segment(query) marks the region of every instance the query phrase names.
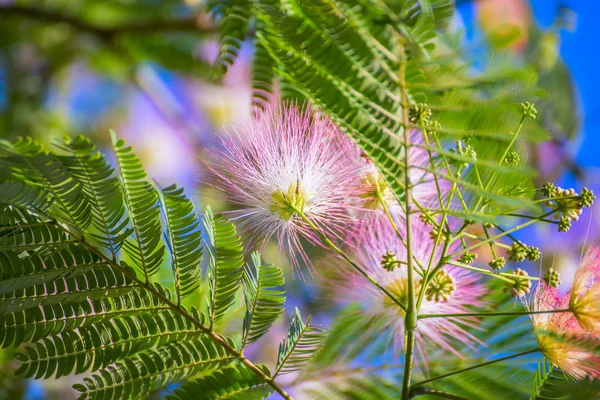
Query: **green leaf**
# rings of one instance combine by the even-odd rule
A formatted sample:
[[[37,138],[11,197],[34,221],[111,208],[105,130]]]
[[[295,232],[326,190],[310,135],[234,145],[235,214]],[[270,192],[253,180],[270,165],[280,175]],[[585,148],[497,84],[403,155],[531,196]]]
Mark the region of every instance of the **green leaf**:
[[[106,322],[87,327],[83,327],[46,338],[32,346],[28,346],[20,358],[24,365],[17,371],[28,377],[47,378],[55,374],[57,378],[73,373],[79,374],[89,370],[96,371],[124,358],[155,346],[175,342],[186,343],[204,334],[188,320],[170,310],[157,312],[118,317]]]
[[[109,249],[114,258],[120,248],[123,241],[131,234],[132,230],[128,227],[129,221],[123,201],[123,192],[118,180],[114,175],[114,171],[101,153],[96,151],[94,146],[89,139],[82,136],[78,136],[72,139],[67,137],[62,141],[56,141],[55,145],[70,155],[58,157],[69,169],[82,185],[82,191],[91,205],[92,223],[95,230],[89,233],[90,237],[100,245]]]
[[[300,370],[303,367],[320,351],[326,338],[326,333],[317,326],[310,325],[310,315],[305,323],[303,322],[299,311],[297,308],[296,313],[292,319],[287,336],[279,347],[278,357],[275,371],[273,375],[274,377],[280,374],[285,374]]]
[[[49,203],[52,214],[62,217],[70,224],[81,230],[85,230],[91,221],[90,205],[83,191],[82,186],[70,169],[62,163],[58,157],[46,151],[40,143],[30,138],[21,138],[11,144],[1,140],[0,145],[9,155],[5,158],[16,178],[34,186],[38,186],[47,192],[54,199]]]
[[[84,378],[82,385],[77,385],[76,389],[81,392],[79,399],[100,399],[113,398],[117,399],[134,398],[142,398],[153,391],[169,384],[192,378],[197,374],[209,372],[230,362],[232,357],[208,339],[197,339],[181,343],[173,342],[131,357],[127,357],[117,363],[106,368],[88,378]]]
[[[219,19],[219,54],[215,65],[216,71],[220,76],[224,75],[229,66],[233,65],[238,56],[242,43],[246,38],[249,31],[250,20],[252,16],[252,5],[251,1],[245,0],[230,0],[222,1],[210,0],[207,5],[207,9],[215,19]]]
[[[242,243],[233,224],[219,216],[214,216],[209,206],[204,213],[204,228],[208,236],[209,270],[210,298],[209,311],[212,323],[220,319],[234,303],[236,294],[239,288],[243,269],[242,270],[244,260]]]
[[[259,379],[250,371],[245,366],[227,367],[226,368],[213,374],[183,385],[181,389],[176,389],[174,395],[167,396],[167,400],[258,400],[266,398],[269,394],[273,393],[273,389]],[[269,373],[268,368],[258,366],[267,376]]]
[[[24,343],[30,343],[54,335],[67,332],[80,327],[89,326],[123,316],[139,314],[150,311],[158,312],[166,308],[157,297],[150,295],[147,291],[137,288],[117,297],[110,298],[104,297],[95,300],[87,299],[79,303],[57,304],[36,307],[29,309],[16,311],[10,314],[0,316],[0,347],[17,347]]]
[[[192,201],[185,197],[183,190],[174,185],[162,190],[162,201],[164,209],[166,226],[166,240],[169,247],[171,258],[171,263],[178,304],[182,298],[187,296],[198,288],[201,273],[200,264],[202,256],[200,222],[195,212]]]
[[[133,238],[125,241],[123,248],[133,262],[136,268],[148,283],[151,276],[158,272],[162,262],[165,248],[161,240],[162,232],[160,214],[160,209],[157,192],[147,179],[147,175],[138,159],[132,151],[131,147],[126,147],[124,140],[117,140],[116,135],[112,131],[113,144],[115,151],[120,174],[120,180],[123,190],[125,201],[132,225],[133,231]]]
[[[242,348],[254,342],[267,332],[284,310],[285,299],[285,291],[282,287],[284,283],[283,271],[279,267],[271,265],[262,265],[259,253],[253,252],[251,263],[247,263],[243,275],[246,310],[243,327],[243,331]]]
[[[536,373],[530,400],[545,400],[554,399],[559,400],[567,398],[564,396],[556,397],[556,386],[564,385],[567,380],[566,376],[548,360],[545,357],[539,364]]]

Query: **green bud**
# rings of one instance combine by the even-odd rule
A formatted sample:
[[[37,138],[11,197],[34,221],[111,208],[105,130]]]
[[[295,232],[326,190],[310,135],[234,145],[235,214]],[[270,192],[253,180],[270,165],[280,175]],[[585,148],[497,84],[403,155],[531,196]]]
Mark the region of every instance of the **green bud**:
[[[543,279],[548,286],[556,288],[561,284],[561,281],[559,272],[554,270],[553,268],[550,268],[544,276]]]
[[[520,262],[524,261],[527,256],[527,250],[528,250],[527,246],[522,243],[523,242],[515,241],[512,245],[510,250],[509,251],[509,260],[512,261],[516,262]]]
[[[468,251],[467,251],[457,260],[460,262],[464,264],[470,264],[479,256],[477,255],[479,254]]]
[[[570,230],[571,226],[571,220],[570,218],[566,216],[561,216],[558,225],[558,231],[561,232],[566,232]]]
[[[498,257],[491,261],[488,264],[492,269],[497,271],[503,269],[506,263],[506,259],[503,257]]]
[[[394,270],[399,263],[399,262],[396,257],[395,253],[391,252],[392,251],[388,251],[382,256],[381,265],[385,270],[386,270],[390,272]]]
[[[432,301],[438,302],[443,301],[447,301],[456,289],[456,285],[452,276],[448,274],[446,270],[439,270],[431,280],[425,292],[426,298],[428,301]]]
[[[427,132],[432,134],[436,133],[440,128],[441,130],[441,125],[438,121],[430,120],[432,119],[428,119],[423,121],[423,127]]]
[[[519,164],[520,160],[520,158],[519,154],[515,151],[510,151],[505,158],[505,163],[509,165],[515,166]]]
[[[580,198],[581,206],[584,207],[590,207],[593,203],[596,197],[594,196],[593,191],[589,189],[586,187],[584,187],[581,192]]]
[[[537,116],[537,110],[534,104],[530,102],[523,102],[521,104],[523,115],[532,119],[535,120]]]
[[[419,214],[419,217],[424,224],[429,225],[434,225],[436,221],[435,220],[431,209],[428,208],[423,210],[423,212]]]
[[[547,182],[542,186],[541,191],[543,195],[549,198],[554,197],[556,197],[557,189],[555,185],[553,183]]]
[[[419,103],[413,105],[409,110],[409,121],[416,124],[419,123],[425,123],[425,121],[428,121],[432,114],[431,109],[424,103]]]
[[[515,277],[511,277],[510,279],[514,280],[514,285],[513,283],[505,282],[504,292],[510,292],[514,296],[523,296],[529,292],[531,287],[531,280],[523,278]],[[511,274],[514,274],[512,275],[528,276],[527,272],[519,268]]]
[[[528,247],[527,248],[527,253],[526,258],[531,261],[536,261],[541,257],[541,253],[538,247],[530,246]]]

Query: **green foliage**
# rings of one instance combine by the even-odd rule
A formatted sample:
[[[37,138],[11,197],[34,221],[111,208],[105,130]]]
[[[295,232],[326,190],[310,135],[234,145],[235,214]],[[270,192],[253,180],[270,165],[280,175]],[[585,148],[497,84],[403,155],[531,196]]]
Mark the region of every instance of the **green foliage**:
[[[254,374],[245,368],[239,366],[226,368],[211,375],[193,382],[186,384],[180,389],[176,390],[174,395],[166,397],[169,400],[216,400],[222,399],[235,400],[259,400],[267,397],[272,391],[272,389],[259,380]],[[263,372],[268,373],[267,367],[262,367]]]
[[[267,332],[271,326],[283,312],[285,301],[285,291],[282,287],[284,283],[283,271],[278,266],[262,264],[258,253],[253,253],[251,262],[246,264],[243,275],[244,285],[244,292],[246,307],[246,313],[244,318],[242,348],[254,342]]]
[[[125,201],[131,220],[133,228],[133,238],[126,240],[124,244],[124,250],[131,259],[133,263],[144,278],[148,283],[149,277],[157,273],[163,260],[165,249],[164,245],[161,241],[161,227],[159,199],[156,190],[146,178],[147,176],[138,159],[132,152],[131,147],[126,147],[125,142],[117,139],[113,131],[113,142],[120,174],[120,181]]]
[[[34,140],[0,141],[0,169],[9,168],[1,181],[0,212],[0,347],[23,349],[13,357],[21,363],[16,374],[39,379],[94,372],[75,385],[82,399],[144,398],[178,382],[196,383],[210,394],[242,398],[262,398],[275,390],[281,390],[266,367],[258,367],[236,350],[263,336],[282,312],[285,296],[282,270],[271,265],[262,265],[257,253],[244,269],[244,249],[232,223],[206,209],[203,229],[207,238],[208,261],[207,286],[202,281],[202,249],[201,220],[195,213],[193,203],[174,185],[161,190],[148,180],[138,159],[122,140],[114,140],[119,177],[86,138],[77,137],[56,141],[56,152],[45,150]],[[301,366],[311,358],[309,347],[316,347],[319,341],[314,327],[304,326],[299,318],[290,343],[286,367]],[[242,285],[246,296],[247,308],[244,333],[231,338],[215,332],[213,323],[223,317],[236,318],[232,305]],[[209,306],[208,315],[182,304],[181,299],[204,286],[210,287],[200,295]],[[165,272],[172,274],[161,285],[154,276],[165,277]]]
[[[210,299],[209,311],[211,320],[211,324],[221,318],[233,304],[238,290],[243,271],[243,250],[240,237],[237,236],[235,227],[230,223],[219,216],[215,217],[210,208],[207,208],[204,218],[204,226],[209,238],[209,267]]]
[[[296,313],[292,319],[287,336],[279,347],[277,362],[274,375],[291,373],[299,370],[306,365],[311,358],[320,350],[326,337],[326,333],[316,326],[310,325],[311,317],[308,318],[306,323],[303,322],[300,313],[296,308]]]
[[[270,65],[282,82],[282,90],[293,90],[322,110],[356,141],[363,151],[374,161],[399,201],[404,198],[404,145],[400,139],[405,128],[421,129],[406,118],[410,104],[426,100],[442,124],[437,140],[415,145],[440,156],[441,160],[423,171],[457,184],[466,199],[476,203],[479,198],[492,199],[499,204],[519,208],[529,205],[524,199],[532,195],[530,174],[521,167],[502,165],[496,154],[508,141],[519,120],[517,99],[530,91],[536,76],[529,71],[498,70],[474,79],[466,66],[439,49],[451,46],[434,29],[445,27],[453,13],[452,1],[348,2],[344,1],[312,0],[307,2],[289,1],[256,2],[253,7],[257,20],[255,70],[261,71],[260,78]],[[478,166],[482,175],[488,177],[498,172],[493,186],[481,187],[472,171],[460,178],[443,166],[461,156],[444,151],[443,145],[448,138],[463,137],[469,135],[485,140],[487,150],[468,162]],[[255,97],[265,99],[265,90],[274,91],[269,74],[265,84],[258,84]],[[466,209],[467,213],[481,213],[479,209]],[[521,135],[528,140],[534,139],[528,133]],[[500,209],[486,210],[495,215]],[[529,131],[540,130],[531,125]],[[266,49],[270,57],[262,56]]]
[[[219,75],[223,75],[227,70],[236,60],[242,44],[249,32],[250,20],[252,16],[252,10],[251,3],[247,0],[236,0],[218,1],[212,0],[208,2],[208,10],[215,18],[219,19],[219,43],[220,47],[219,54],[216,64],[216,71]]]
[[[537,370],[531,395],[530,400],[557,399],[557,400],[566,398],[564,397],[555,397],[556,393],[556,386],[564,385],[566,378],[560,370],[551,364],[545,357],[540,363]]]
[[[165,236],[171,258],[171,265],[174,277],[176,291],[179,303],[181,297],[185,297],[195,290],[199,284],[200,269],[198,268],[202,256],[200,222],[195,212],[192,201],[185,197],[183,190],[173,185],[160,192],[167,227]]]

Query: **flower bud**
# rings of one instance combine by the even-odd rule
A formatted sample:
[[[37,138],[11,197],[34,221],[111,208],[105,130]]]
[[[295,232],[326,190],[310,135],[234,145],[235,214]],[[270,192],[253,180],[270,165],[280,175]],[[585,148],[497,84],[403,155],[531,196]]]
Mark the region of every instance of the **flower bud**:
[[[515,277],[511,277],[514,281],[514,283],[505,282],[504,292],[510,292],[514,296],[523,296],[530,292],[531,286],[531,280],[524,278]],[[519,268],[512,274],[515,275],[524,276],[528,276],[528,272]]]
[[[550,268],[546,273],[543,278],[544,282],[549,286],[554,288],[558,288],[558,287],[561,283],[560,275],[558,271],[556,271],[552,268]]]
[[[516,262],[520,262],[524,261],[527,256],[527,252],[528,248],[522,242],[516,241],[512,244],[510,251],[509,249],[509,260],[512,261]]]
[[[460,262],[464,264],[470,264],[479,256],[477,255],[479,254],[468,251],[467,251],[457,260]]]
[[[394,270],[399,263],[399,262],[396,257],[395,253],[391,252],[392,251],[388,251],[382,256],[381,265],[385,270],[386,270],[390,272]]]
[[[521,104],[523,115],[534,120],[536,119],[538,113],[536,108],[534,104],[530,102],[523,102]]]
[[[426,297],[428,301],[436,301],[434,302],[447,301],[451,297],[452,293],[456,290],[456,286],[453,277],[448,274],[445,270],[439,270],[431,280],[425,292]]]
[[[493,269],[496,270],[500,270],[504,267],[506,263],[506,259],[503,257],[498,257],[491,261],[490,261],[488,265]]]

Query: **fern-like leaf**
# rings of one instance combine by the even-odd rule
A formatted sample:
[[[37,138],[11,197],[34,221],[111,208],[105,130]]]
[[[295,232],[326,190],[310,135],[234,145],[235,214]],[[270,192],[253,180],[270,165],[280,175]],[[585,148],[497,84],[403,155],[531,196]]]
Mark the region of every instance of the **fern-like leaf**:
[[[181,343],[174,342],[124,359],[93,375],[89,378],[84,378],[83,384],[73,386],[81,393],[79,399],[114,399],[143,398],[151,392],[168,384],[192,377],[201,372],[206,373],[231,361],[232,357],[208,339],[197,339]]]
[[[550,362],[545,357],[539,364],[536,374],[530,400],[548,400],[553,399],[558,400],[565,399],[565,396],[556,397],[556,386],[564,385],[567,380],[564,374]]]
[[[120,178],[127,207],[133,227],[133,239],[125,240],[124,249],[133,262],[134,265],[147,282],[151,276],[157,273],[163,260],[165,247],[161,240],[162,233],[158,195],[152,185],[148,182],[146,173],[143,169],[137,157],[132,152],[131,147],[126,147],[124,140],[117,140],[116,135],[111,132],[120,174]]]
[[[169,247],[171,258],[171,263],[178,303],[198,287],[200,274],[200,262],[202,256],[200,222],[194,210],[193,202],[185,197],[182,190],[173,185],[162,191],[162,201],[165,212],[166,226],[167,224],[166,240]]]
[[[252,253],[252,259],[251,263],[246,264],[243,277],[244,283],[244,291],[246,306],[246,314],[244,319],[243,330],[242,348],[252,343],[266,333],[271,326],[284,310],[285,296],[285,291],[282,287],[284,283],[283,271],[278,267],[271,265],[262,265],[259,253]]]
[[[273,391],[270,387],[262,382],[251,372],[246,367],[240,366],[226,368],[213,374],[192,382],[185,384],[181,389],[177,389],[173,395],[167,396],[167,400],[258,400],[263,399],[270,395]],[[270,371],[265,367],[259,367],[264,373],[268,375]]]
[[[109,249],[114,258],[125,238],[130,235],[131,230],[128,226],[129,221],[124,207],[122,190],[112,168],[101,153],[95,150],[95,146],[91,143],[89,139],[82,136],[78,136],[72,139],[66,138],[62,141],[56,141],[55,145],[69,154],[68,156],[59,156],[60,160],[72,171],[74,176],[82,183],[82,190],[91,205],[92,223],[95,231],[90,232],[90,236],[100,245]]]
[[[209,206],[204,215],[204,225],[209,241],[208,245],[209,260],[210,308],[211,324],[221,318],[229,308],[233,305],[243,271],[243,264],[244,260],[241,240],[237,234],[234,225],[219,216],[214,216]]]
[[[303,322],[299,311],[297,308],[296,312],[291,322],[287,337],[282,342],[279,347],[278,357],[275,371],[273,375],[285,374],[297,371],[307,364],[310,360],[314,358],[315,354],[320,351],[326,337],[326,333],[317,326],[310,325],[310,315],[305,323]]]
[[[208,9],[214,18],[220,19],[219,28],[219,54],[215,66],[216,71],[218,75],[223,75],[227,70],[236,60],[243,42],[246,38],[249,31],[250,20],[252,16],[251,2],[247,0],[234,0],[218,1],[212,0],[208,2]]]

